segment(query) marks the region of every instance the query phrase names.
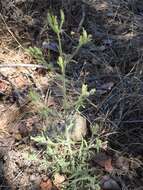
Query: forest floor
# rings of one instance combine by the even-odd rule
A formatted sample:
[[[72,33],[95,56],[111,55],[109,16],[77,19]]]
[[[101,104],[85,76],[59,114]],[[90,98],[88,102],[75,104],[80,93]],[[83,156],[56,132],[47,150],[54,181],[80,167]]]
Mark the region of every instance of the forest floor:
[[[39,190],[60,190],[65,189],[69,190],[88,189],[99,190],[143,190],[143,85],[143,70],[142,59],[143,37],[143,2],[140,0],[97,0],[93,1],[59,0],[0,0],[0,47],[0,189],[5,190]],[[66,55],[71,55],[77,45],[80,36],[83,28],[92,36],[92,40],[81,48],[66,67],[66,86],[67,100],[69,108],[66,114],[62,103],[63,99],[63,91],[61,71],[57,62],[59,54],[57,37],[48,24],[47,14],[49,11],[53,14],[60,20],[60,9],[62,9],[65,15],[65,21],[61,35],[61,40],[63,51]],[[95,92],[86,98],[84,107],[80,108],[79,117],[73,140],[69,141],[64,136],[67,125],[65,117],[71,125],[71,115],[77,111],[75,102],[81,96],[81,89],[83,84],[87,84],[89,91],[95,88]],[[48,64],[43,67],[38,66],[38,60],[31,56],[26,49],[37,47],[42,53],[43,59]],[[83,138],[79,137],[80,130],[84,130]],[[45,69],[46,66],[51,69]]]

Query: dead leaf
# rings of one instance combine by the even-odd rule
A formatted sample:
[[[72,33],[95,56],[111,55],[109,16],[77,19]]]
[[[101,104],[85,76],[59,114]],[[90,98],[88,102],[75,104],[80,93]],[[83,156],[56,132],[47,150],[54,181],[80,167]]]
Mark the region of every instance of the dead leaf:
[[[113,171],[112,162],[111,158],[110,158],[104,162],[104,166],[106,171],[108,172],[112,172]]]
[[[113,171],[112,160],[110,156],[103,152],[100,152],[100,153],[96,155],[94,162],[102,167],[108,172],[112,172]]]
[[[65,176],[58,173],[57,172],[54,176],[54,185],[59,189],[61,189],[62,185],[65,180]]]
[[[7,88],[7,84],[6,81],[2,80],[0,80],[0,91],[4,93],[5,92]]]
[[[40,184],[40,190],[52,190],[53,185],[51,180],[49,179],[45,181],[42,180]]]

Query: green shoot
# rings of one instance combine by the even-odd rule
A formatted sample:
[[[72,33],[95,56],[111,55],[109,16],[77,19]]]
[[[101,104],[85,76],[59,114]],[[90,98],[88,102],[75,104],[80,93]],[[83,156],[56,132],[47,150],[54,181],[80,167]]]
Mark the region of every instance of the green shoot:
[[[39,64],[47,65],[47,63],[45,59],[44,60],[44,56],[40,48],[34,47],[30,47],[27,49],[26,50],[32,57],[36,59]]]

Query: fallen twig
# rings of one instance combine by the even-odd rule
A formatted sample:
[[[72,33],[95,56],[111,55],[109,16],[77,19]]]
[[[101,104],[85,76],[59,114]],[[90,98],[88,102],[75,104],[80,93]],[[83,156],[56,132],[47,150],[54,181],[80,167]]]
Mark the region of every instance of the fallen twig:
[[[18,64],[0,64],[0,68],[4,68],[17,67],[29,67],[33,68],[34,67],[39,68],[48,69],[48,66],[41,65],[35,64],[27,64],[22,63]]]

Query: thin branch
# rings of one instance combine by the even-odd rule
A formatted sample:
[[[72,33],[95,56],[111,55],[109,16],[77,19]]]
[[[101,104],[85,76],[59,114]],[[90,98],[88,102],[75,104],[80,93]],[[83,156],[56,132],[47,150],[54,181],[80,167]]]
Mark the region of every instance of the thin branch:
[[[77,31],[79,33],[81,29],[84,22],[86,14],[85,16],[85,7],[86,6],[82,5],[82,18],[79,24]]]
[[[0,64],[0,68],[4,68],[17,67],[28,67],[35,68],[33,67],[39,68],[48,69],[48,65],[47,67],[43,65],[33,64],[27,64],[21,63],[19,64]]]
[[[121,123],[143,123],[143,120],[128,120],[126,121],[121,121]]]

